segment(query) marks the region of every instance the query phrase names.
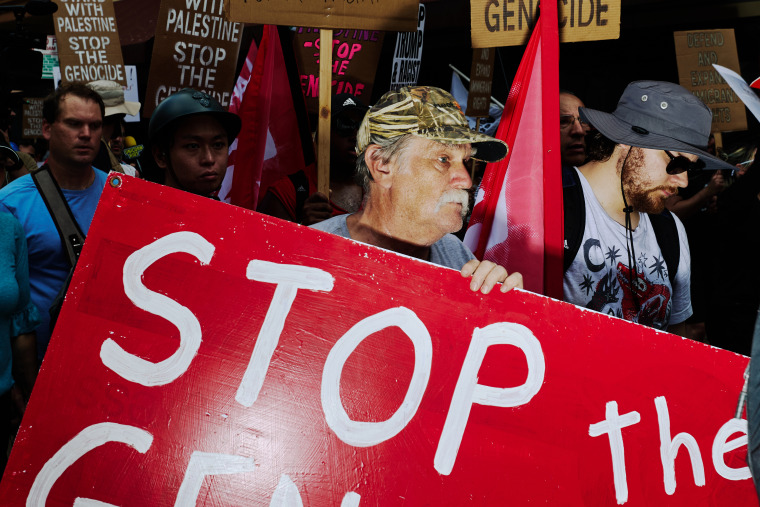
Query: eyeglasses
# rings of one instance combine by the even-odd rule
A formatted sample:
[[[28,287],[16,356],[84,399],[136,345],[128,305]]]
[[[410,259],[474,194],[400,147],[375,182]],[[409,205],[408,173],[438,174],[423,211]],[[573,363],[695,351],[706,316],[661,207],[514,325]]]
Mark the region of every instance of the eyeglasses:
[[[570,128],[576,120],[583,129],[588,131],[590,128],[589,124],[582,120],[579,116],[567,115],[559,115],[559,121],[560,129],[563,130]]]
[[[670,161],[666,167],[666,172],[671,175],[679,174],[686,171],[690,174],[703,170],[705,168],[705,164],[702,160],[692,161],[684,156],[675,156],[666,150],[662,150],[667,154],[670,159]]]

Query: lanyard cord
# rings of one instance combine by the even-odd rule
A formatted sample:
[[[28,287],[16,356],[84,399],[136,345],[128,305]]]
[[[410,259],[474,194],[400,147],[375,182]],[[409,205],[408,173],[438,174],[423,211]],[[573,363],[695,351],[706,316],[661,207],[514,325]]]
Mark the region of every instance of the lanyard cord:
[[[624,160],[621,170],[621,191],[624,203],[625,222],[626,234],[626,244],[628,257],[629,271],[628,277],[629,279],[629,287],[632,293],[634,306],[637,313],[640,311],[640,303],[637,291],[638,283],[638,271],[636,263],[636,257],[634,245],[631,218],[631,214],[633,211],[633,207],[628,205],[623,186],[623,171],[625,171],[627,161],[632,149],[630,148]]]

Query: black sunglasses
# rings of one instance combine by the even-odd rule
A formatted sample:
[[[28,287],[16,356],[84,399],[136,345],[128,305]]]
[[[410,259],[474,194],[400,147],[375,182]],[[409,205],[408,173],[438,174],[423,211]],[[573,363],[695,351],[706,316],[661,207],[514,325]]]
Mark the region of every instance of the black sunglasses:
[[[666,150],[662,150],[667,154],[670,159],[670,161],[666,167],[666,172],[671,175],[679,174],[685,171],[687,171],[689,175],[702,170],[705,168],[705,164],[702,160],[692,161],[684,156],[675,156]]]

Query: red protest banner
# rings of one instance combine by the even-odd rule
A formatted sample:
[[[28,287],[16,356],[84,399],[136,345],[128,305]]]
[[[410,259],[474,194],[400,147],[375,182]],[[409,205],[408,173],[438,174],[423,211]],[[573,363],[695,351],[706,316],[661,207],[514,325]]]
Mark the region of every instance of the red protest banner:
[[[747,358],[523,291],[485,295],[470,292],[457,272],[220,203],[120,175],[110,175],[0,489],[4,505],[120,505],[298,505],[454,505],[758,505],[746,465],[746,421],[733,418]]]

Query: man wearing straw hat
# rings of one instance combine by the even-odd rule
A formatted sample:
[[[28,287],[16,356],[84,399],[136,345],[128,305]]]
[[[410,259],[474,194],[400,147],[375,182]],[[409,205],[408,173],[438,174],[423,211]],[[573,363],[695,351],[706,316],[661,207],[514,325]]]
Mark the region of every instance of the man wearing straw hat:
[[[692,314],[689,283],[690,261],[688,242],[681,222],[664,208],[666,199],[688,184],[688,172],[732,167],[706,152],[712,119],[710,109],[684,88],[672,83],[640,80],[627,86],[614,112],[610,114],[586,108],[579,108],[580,119],[598,130],[588,141],[589,162],[571,171],[574,182],[565,181],[565,258],[564,299],[569,302],[631,321],[684,335],[686,319]]]
[[[364,207],[354,214],[337,216],[313,226],[318,229],[458,270],[467,278],[473,291],[490,292],[497,282],[502,283],[501,292],[522,286],[522,276],[518,273],[509,274],[503,267],[488,261],[479,262],[453,233],[460,229],[469,206],[468,190],[472,184],[467,166],[471,158],[491,162],[501,160],[507,153],[506,144],[489,136],[471,131],[460,107],[449,93],[438,88],[419,86],[388,92],[365,115],[357,135],[357,176],[365,191]]]

